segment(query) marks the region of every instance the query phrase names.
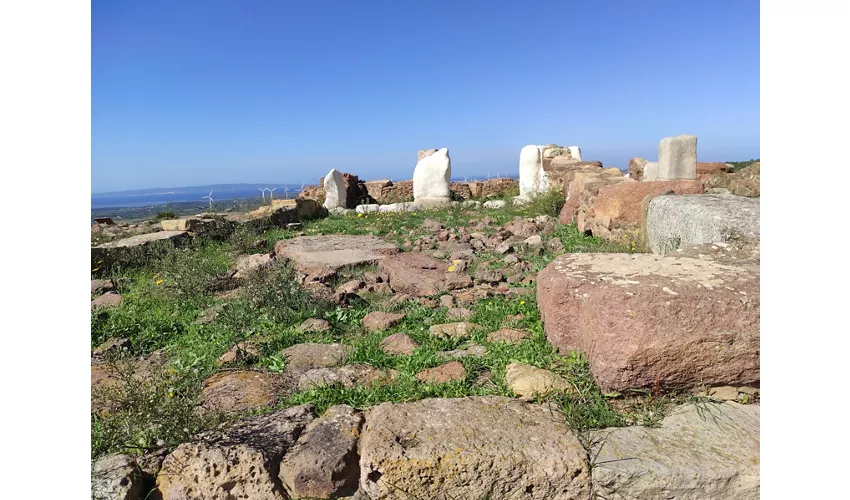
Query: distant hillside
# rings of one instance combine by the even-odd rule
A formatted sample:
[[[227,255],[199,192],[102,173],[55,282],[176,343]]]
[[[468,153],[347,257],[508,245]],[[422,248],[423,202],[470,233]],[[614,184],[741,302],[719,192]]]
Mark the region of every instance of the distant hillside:
[[[755,162],[759,162],[761,160],[757,158],[758,159],[752,159],[744,161],[730,161],[724,162],[733,165],[733,171],[736,172],[741,169]]]

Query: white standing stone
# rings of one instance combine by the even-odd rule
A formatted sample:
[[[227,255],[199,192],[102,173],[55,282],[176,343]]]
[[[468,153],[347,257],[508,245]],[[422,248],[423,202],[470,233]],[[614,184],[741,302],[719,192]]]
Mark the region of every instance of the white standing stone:
[[[414,171],[413,180],[413,189],[414,199],[416,203],[445,202],[450,200],[451,195],[450,191],[451,163],[448,148],[443,148],[423,157],[418,161]]]
[[[337,208],[345,208],[346,198],[346,193],[343,174],[335,169],[331,169],[324,179],[325,200],[324,207],[329,210]]]
[[[532,145],[523,147],[520,153],[519,168],[519,178],[520,198],[529,199],[548,188],[548,177],[542,167],[542,150],[540,146]]]
[[[376,213],[380,212],[380,204],[360,204],[355,209],[356,213],[365,214],[372,213]]]
[[[658,180],[659,174],[659,162],[647,162],[644,167],[643,181],[654,181]]]
[[[659,144],[658,153],[658,179],[663,180],[696,179],[697,150],[697,137],[692,135],[682,135],[675,137],[668,137],[661,140]]]
[[[568,148],[570,152],[572,159],[580,161],[582,161],[581,154],[581,152],[579,146],[569,146]]]

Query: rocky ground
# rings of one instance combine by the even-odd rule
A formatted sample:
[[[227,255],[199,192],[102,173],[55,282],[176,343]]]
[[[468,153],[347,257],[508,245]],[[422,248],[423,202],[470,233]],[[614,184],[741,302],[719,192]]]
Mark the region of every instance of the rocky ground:
[[[460,206],[406,213],[346,214],[264,226],[206,222],[159,232],[153,223],[93,235],[93,244],[107,244],[93,253],[92,306],[92,489],[94,498],[279,498],[554,499],[595,498],[759,498],[758,253],[746,248],[710,244],[657,257],[590,237],[558,220],[564,198],[542,196],[527,206],[466,210]],[[159,250],[111,253],[126,246]]]

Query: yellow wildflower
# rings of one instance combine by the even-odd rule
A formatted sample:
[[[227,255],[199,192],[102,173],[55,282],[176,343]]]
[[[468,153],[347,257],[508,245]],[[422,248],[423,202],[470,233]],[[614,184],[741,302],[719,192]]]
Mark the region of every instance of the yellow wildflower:
[[[524,299],[523,301],[522,299],[520,302],[520,305],[524,305],[525,303]]]
[[[167,396],[170,398],[173,397],[173,392],[168,392]]]
[[[160,285],[164,282],[163,281],[162,279],[158,279],[155,283],[156,285]]]
[[[454,272],[455,270],[455,266],[449,266],[448,269],[449,272]]]
[[[357,216],[358,217],[362,217],[363,215],[362,213],[358,213]]]

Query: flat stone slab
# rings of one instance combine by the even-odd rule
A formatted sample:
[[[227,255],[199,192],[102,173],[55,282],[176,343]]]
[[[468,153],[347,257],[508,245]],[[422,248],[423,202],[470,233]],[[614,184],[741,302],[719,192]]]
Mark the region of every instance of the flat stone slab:
[[[379,265],[380,271],[388,276],[390,285],[396,293],[406,293],[414,296],[433,295],[446,288],[446,273],[449,266],[446,262],[418,253],[408,253],[399,254],[388,259],[383,259]]]
[[[160,231],[158,232],[149,233],[134,236],[111,242],[104,243],[92,248],[105,249],[115,248],[134,247],[144,245],[154,241],[171,240],[187,236],[187,231]]]
[[[426,499],[508,499],[513,498],[558,500],[590,498],[590,470],[587,454],[564,420],[545,406],[525,403],[510,398],[496,397],[472,397],[452,399],[427,399],[412,403],[383,403],[368,411],[360,442],[360,488],[369,498]]]
[[[322,270],[336,271],[343,268],[364,264],[375,264],[390,255],[394,255],[400,251],[398,247],[374,236],[328,235],[320,236],[306,236],[285,240],[278,241],[275,246],[276,257],[291,261],[297,269],[308,274]]]
[[[675,252],[664,257],[648,254],[567,254],[560,256],[538,274],[537,299],[547,338],[560,352],[579,351],[587,355],[593,375],[603,389],[612,390],[655,386],[694,387],[701,385],[750,385],[760,381],[760,287],[758,266],[750,264],[732,265],[712,260],[678,256]]]
[[[593,431],[591,456],[595,456],[596,465],[592,472],[594,490],[603,498],[652,499],[758,499],[760,494],[760,407],[756,405],[722,404],[709,403],[679,407],[662,421],[658,429],[639,426]]]
[[[647,246],[656,254],[662,254],[686,246],[713,243],[742,242],[758,242],[760,238],[760,199],[739,196],[702,194],[702,195],[661,196],[651,199],[648,205],[645,220]]]

